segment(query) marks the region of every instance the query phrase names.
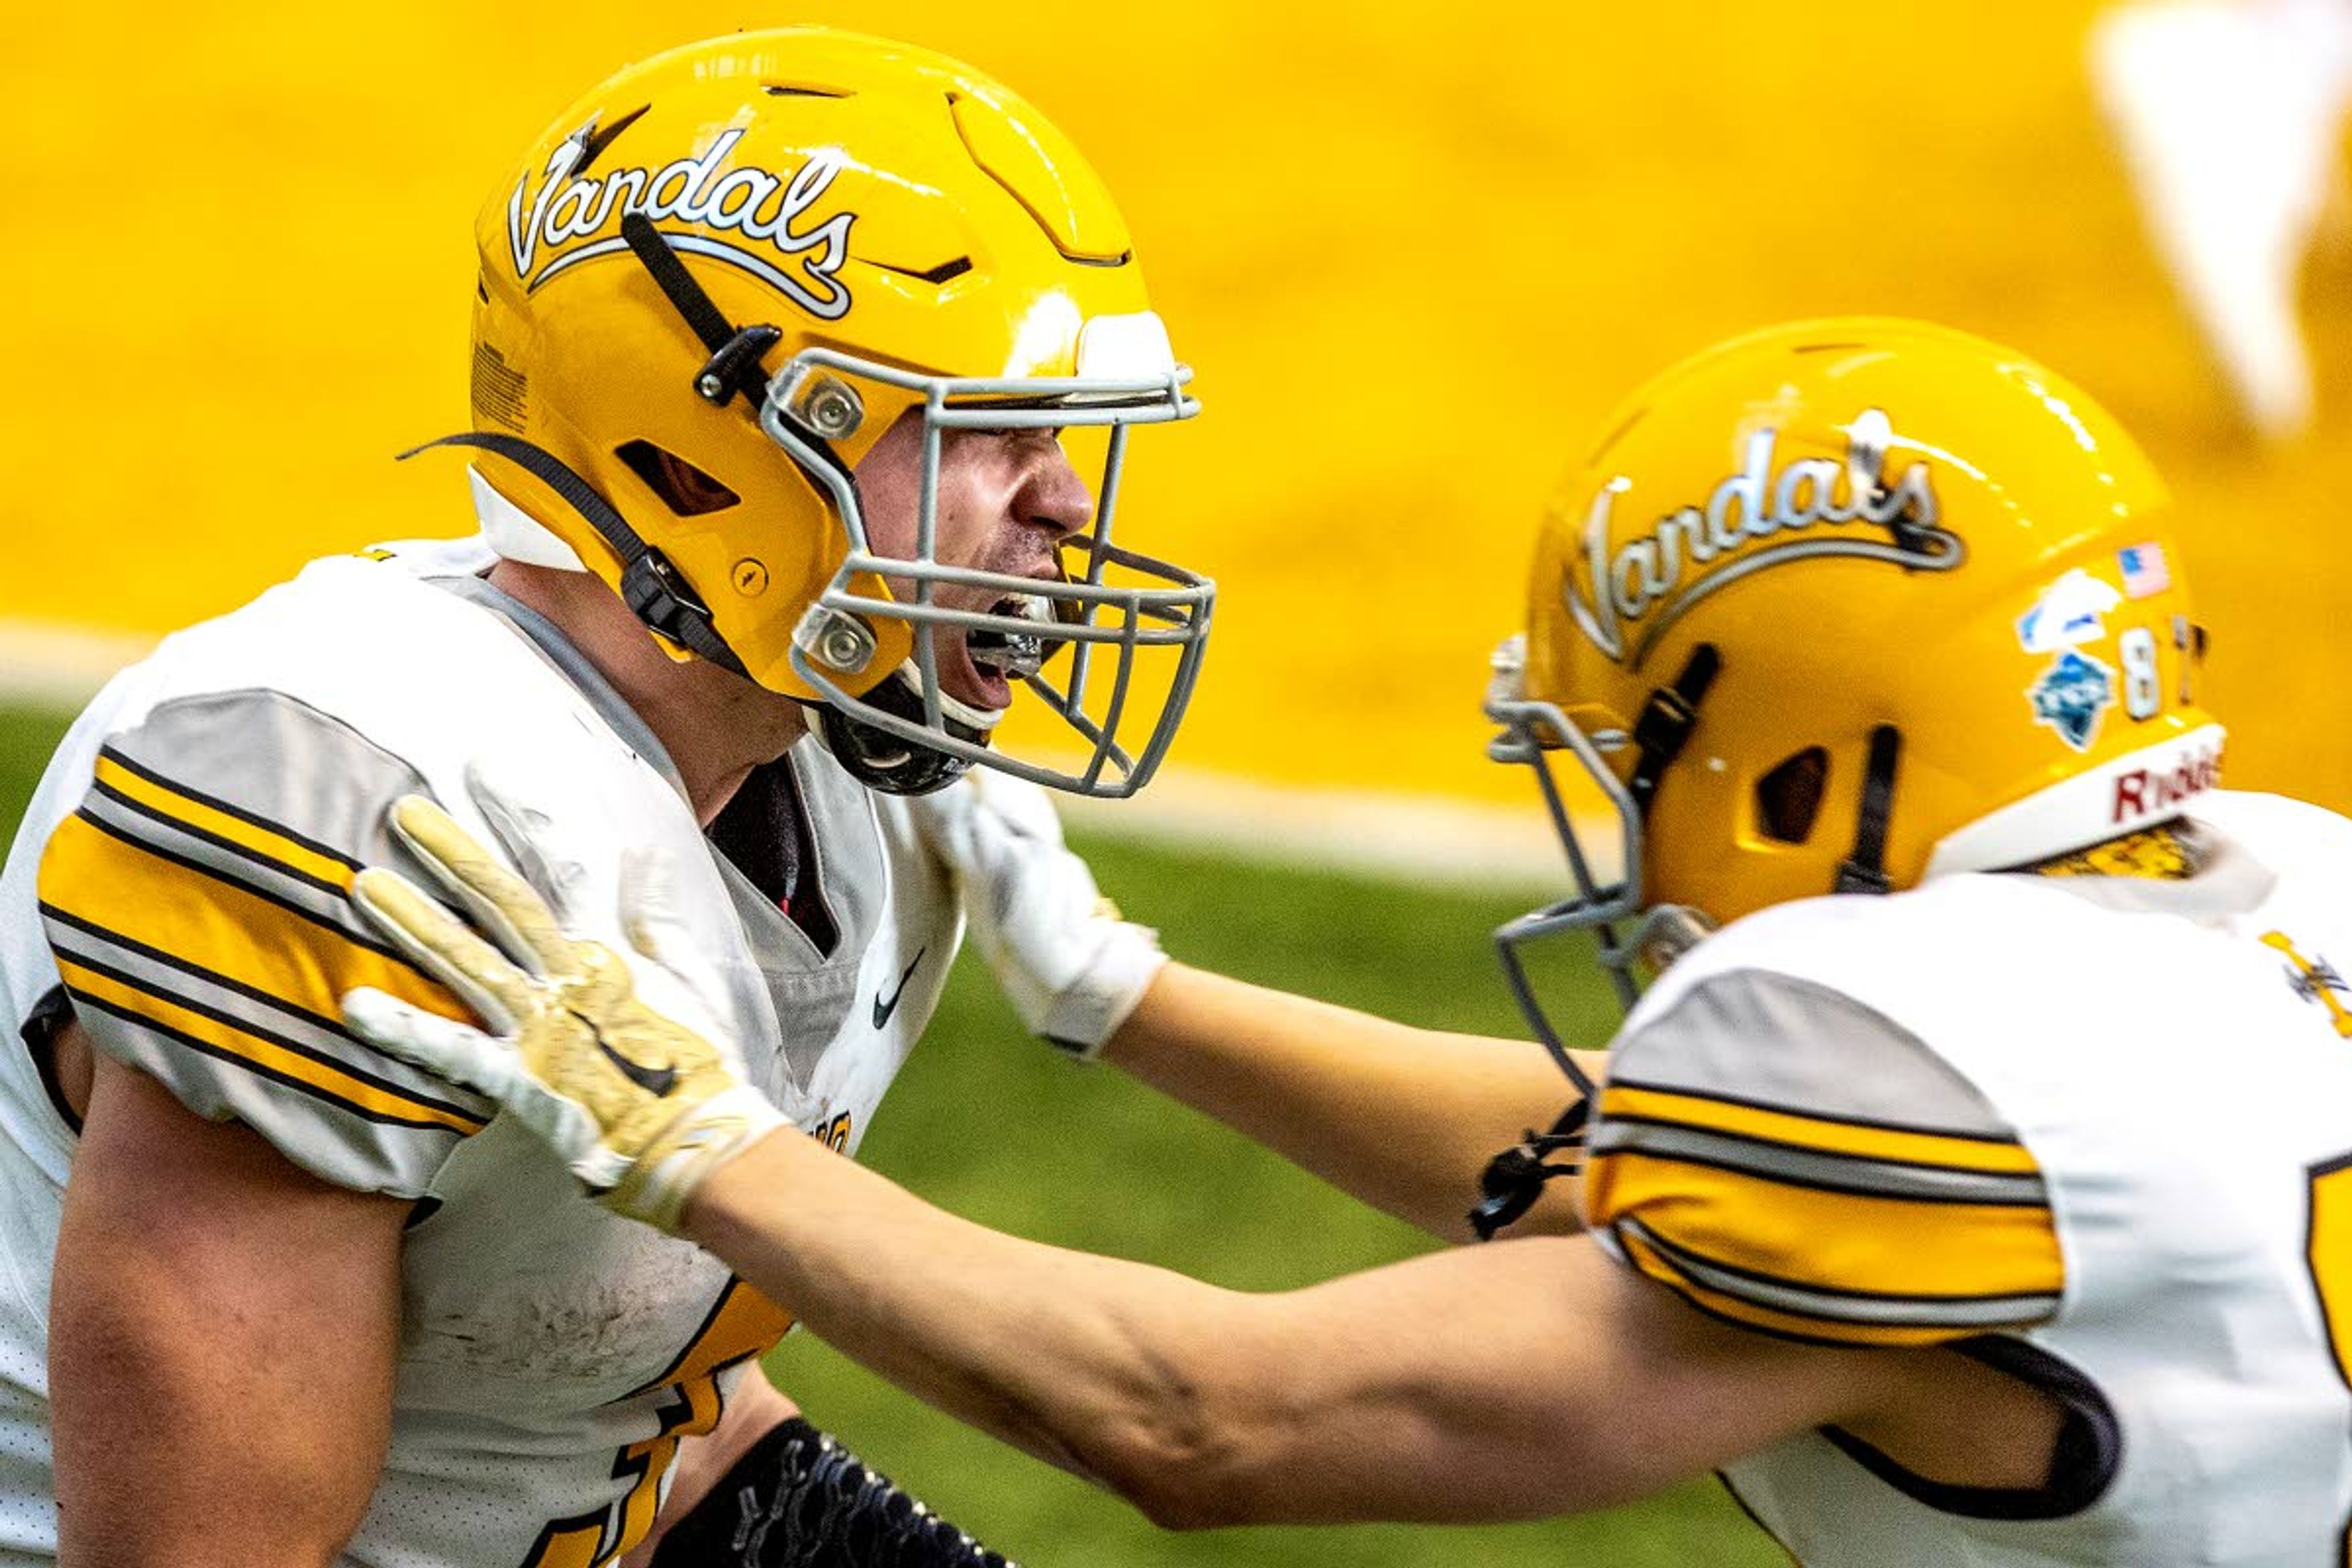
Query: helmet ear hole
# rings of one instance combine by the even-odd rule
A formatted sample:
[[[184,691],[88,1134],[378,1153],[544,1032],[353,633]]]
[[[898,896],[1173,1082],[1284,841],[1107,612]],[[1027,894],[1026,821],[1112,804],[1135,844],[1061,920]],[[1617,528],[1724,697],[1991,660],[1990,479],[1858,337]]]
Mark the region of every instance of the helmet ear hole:
[[[615,449],[615,456],[641,479],[674,514],[683,517],[700,516],[739,505],[740,498],[720,481],[672,453],[644,440],[634,440]]]
[[[1767,838],[1795,846],[1810,839],[1825,793],[1830,760],[1826,749],[1814,745],[1786,757],[1759,779],[1755,787],[1756,821],[1760,831]]]

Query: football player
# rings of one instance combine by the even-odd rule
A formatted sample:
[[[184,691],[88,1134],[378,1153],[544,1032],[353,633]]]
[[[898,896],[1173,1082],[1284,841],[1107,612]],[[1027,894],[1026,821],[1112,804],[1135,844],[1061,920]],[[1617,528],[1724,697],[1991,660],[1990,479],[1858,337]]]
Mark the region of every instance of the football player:
[[[495,189],[478,223],[471,429],[446,442],[469,456],[478,537],[320,562],[235,614],[180,633],[104,689],[58,750],[0,879],[0,1009],[26,1047],[0,1065],[0,1561],[507,1567],[612,1563],[669,1527],[663,1561],[737,1562],[739,1499],[755,1499],[809,1563],[997,1562],[791,1413],[756,1369],[789,1320],[711,1258],[584,1202],[489,1101],[426,1079],[346,1032],[336,1001],[360,984],[454,1014],[458,1005],[365,924],[347,897],[355,868],[397,855],[382,825],[392,800],[424,792],[472,816],[467,771],[530,784],[538,814],[595,848],[574,867],[584,908],[617,886],[625,847],[659,849],[731,1037],[757,1043],[740,1070],[827,1150],[852,1151],[933,1007],[962,929],[956,891],[917,839],[903,802],[978,763],[1101,795],[1140,786],[1178,722],[1209,620],[1210,585],[1112,542],[1114,489],[1131,428],[1195,411],[1100,182],[1052,126],[996,82],[923,49],[824,30],[737,33],[628,68],[567,110]],[[1024,681],[1071,724],[1062,753],[1006,757],[990,733]],[[1062,441],[1097,441],[1103,471],[1082,473]]]
[[[1510,959],[1557,931],[1588,931],[1633,1004],[1602,1075],[1564,1049],[1569,1109],[1516,1073],[1543,1049],[1421,1040],[1171,963],[1148,970],[1149,935],[1103,911],[1039,801],[979,779],[927,807],[938,842],[974,889],[980,938],[1033,1024],[1272,1138],[1401,1215],[1470,1205],[1454,1125],[1553,1125],[1502,1168],[1481,1225],[1506,1219],[1549,1167],[1584,1162],[1580,1206],[1537,1206],[1520,1234],[1284,1294],[1252,1296],[983,1231],[794,1136],[730,1068],[724,1018],[632,999],[616,953],[570,935],[526,886],[425,801],[399,806],[396,827],[462,905],[497,913],[494,948],[390,870],[362,873],[357,896],[389,936],[462,989],[501,1038],[379,995],[346,1000],[360,1030],[507,1104],[613,1206],[701,1241],[852,1355],[1006,1440],[1115,1488],[1164,1523],[1522,1518],[1601,1506],[1716,1468],[1794,1556],[1815,1566],[1931,1563],[2326,1568],[2342,1562],[2352,1514],[2352,824],[2309,804],[2215,788],[2221,732],[2195,694],[2200,647],[2157,477],[2124,433],[2080,390],[2020,354],[1933,326],[1855,319],[1772,329],[1698,356],[1639,392],[1558,497],[1537,550],[1525,642],[1506,651],[1489,701],[1503,761],[1530,768],[1563,839],[1574,888],[1502,932]],[[668,919],[648,901],[635,931],[646,984],[680,991]]]

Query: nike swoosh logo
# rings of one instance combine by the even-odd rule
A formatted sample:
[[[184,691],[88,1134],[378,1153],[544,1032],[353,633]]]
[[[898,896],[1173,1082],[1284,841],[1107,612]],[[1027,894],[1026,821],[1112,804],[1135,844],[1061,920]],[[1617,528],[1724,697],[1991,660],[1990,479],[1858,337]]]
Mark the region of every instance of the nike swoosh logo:
[[[598,1050],[629,1081],[656,1098],[667,1097],[675,1086],[678,1075],[674,1068],[651,1068],[617,1053],[600,1036],[596,1041]]]
[[[872,1019],[874,1027],[879,1029],[885,1026],[903,998],[908,983],[926,954],[929,947],[925,944],[918,952],[900,975],[896,989],[886,997],[878,993],[873,1004]]]

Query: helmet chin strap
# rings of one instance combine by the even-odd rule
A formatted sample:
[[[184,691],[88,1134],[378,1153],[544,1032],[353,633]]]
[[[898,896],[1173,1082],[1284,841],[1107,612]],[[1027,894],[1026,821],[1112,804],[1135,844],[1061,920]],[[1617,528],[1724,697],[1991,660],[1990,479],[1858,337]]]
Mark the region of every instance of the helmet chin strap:
[[[494,432],[466,432],[427,442],[398,455],[403,460],[438,447],[459,447],[484,450],[509,460],[541,480],[604,538],[622,560],[621,596],[635,615],[650,627],[703,658],[740,676],[746,668],[716,629],[707,605],[662,552],[647,544],[619,511],[579,474],[550,452],[520,437]]]
[[[826,703],[816,704],[819,740],[843,768],[860,783],[883,793],[902,795],[923,795],[947,786],[963,774],[971,765],[965,759],[908,741]],[[860,700],[885,712],[917,725],[924,721],[924,706],[919,691],[905,679],[903,668],[887,676]],[[979,746],[988,744],[989,731],[964,725],[950,709],[963,707],[941,693],[941,721],[950,737]]]
[[[1872,731],[1854,844],[1851,855],[1839,867],[1832,892],[1886,894],[1892,889],[1885,868],[1885,842],[1901,748],[1901,732],[1894,726],[1881,724]]]

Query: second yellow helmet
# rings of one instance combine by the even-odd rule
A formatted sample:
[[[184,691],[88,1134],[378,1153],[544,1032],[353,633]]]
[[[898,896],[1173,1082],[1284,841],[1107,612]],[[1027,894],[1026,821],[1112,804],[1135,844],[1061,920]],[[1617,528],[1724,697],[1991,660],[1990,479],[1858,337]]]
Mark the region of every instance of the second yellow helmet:
[[[1932,875],[2023,865],[2163,821],[2216,779],[2223,733],[2194,694],[2202,636],[2194,626],[2165,489],[2134,441],[2083,392],[2023,354],[1958,331],[1905,320],[1846,319],[1796,322],[1737,339],[1681,363],[1634,394],[1552,499],[1535,554],[1524,642],[1507,653],[1492,701],[1506,756],[1542,767],[1562,753],[1582,763],[1583,788],[1546,778],[1581,887],[1545,924],[1643,921],[1635,939],[1612,943],[1618,970],[1646,940],[1675,943],[1760,907],[1815,894],[1903,889]]]

